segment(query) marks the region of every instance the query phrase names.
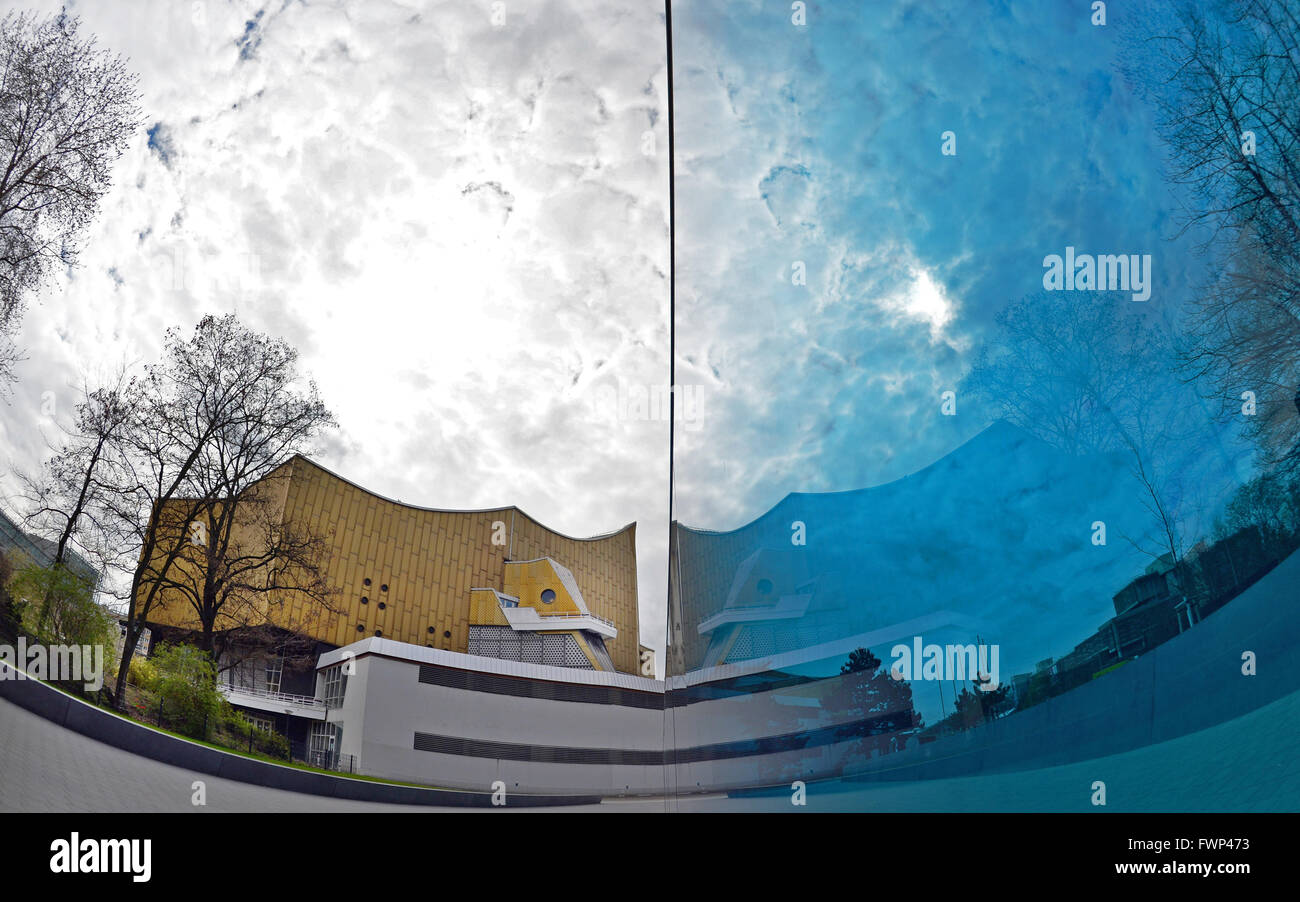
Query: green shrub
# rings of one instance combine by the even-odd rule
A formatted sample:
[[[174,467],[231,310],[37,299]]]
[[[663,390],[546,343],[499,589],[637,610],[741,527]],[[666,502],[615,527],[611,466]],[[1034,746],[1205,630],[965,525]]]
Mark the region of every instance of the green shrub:
[[[288,739],[282,734],[275,732],[268,732],[257,730],[258,736],[255,740],[255,747],[266,754],[284,760],[290,760],[290,749]]]
[[[130,661],[128,676],[130,682],[141,689],[152,692],[156,690],[159,677],[159,672],[154,663],[147,658],[136,656]]]
[[[223,719],[223,728],[233,743],[232,747],[242,750],[248,750],[251,742],[252,750],[286,760],[290,759],[290,749],[288,739],[280,733],[262,730],[246,718],[244,714],[232,707]]]
[[[220,723],[229,706],[216,687],[216,668],[210,657],[194,646],[163,644],[154,654],[153,661],[158,673],[154,689],[159,699],[167,724],[185,734],[201,738],[209,727]]]
[[[114,614],[94,601],[94,586],[79,574],[62,564],[46,566],[26,564],[13,575],[8,588],[19,614],[23,631],[38,641],[51,645],[97,646],[103,647],[103,659],[106,669],[115,669],[116,643],[118,628]]]

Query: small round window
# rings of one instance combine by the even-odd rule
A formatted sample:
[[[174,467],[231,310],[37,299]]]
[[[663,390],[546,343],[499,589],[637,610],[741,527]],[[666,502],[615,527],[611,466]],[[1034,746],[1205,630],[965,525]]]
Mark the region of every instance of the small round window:
[[[548,588],[542,591],[541,596],[542,603],[549,604],[553,603],[556,597],[556,593],[551,589]]]
[[[770,594],[773,590],[773,584],[771,580],[764,578],[758,581],[756,588],[759,594],[766,595]]]

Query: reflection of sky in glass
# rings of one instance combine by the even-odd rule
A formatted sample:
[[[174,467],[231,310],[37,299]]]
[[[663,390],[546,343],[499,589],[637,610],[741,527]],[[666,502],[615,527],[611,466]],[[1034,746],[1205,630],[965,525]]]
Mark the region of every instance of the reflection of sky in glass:
[[[677,382],[704,384],[701,422],[677,433],[677,519],[703,528],[732,529],[761,514],[791,491],[838,491],[875,485],[915,472],[972,438],[996,418],[996,410],[959,390],[1000,309],[1042,290],[1043,258],[1073,245],[1081,252],[1153,255],[1152,299],[1141,307],[1156,326],[1175,321],[1205,271],[1189,237],[1171,240],[1178,227],[1176,197],[1167,184],[1151,109],[1120,71],[1118,61],[1134,39],[1123,22],[1092,26],[1087,5],[945,3],[809,4],[805,28],[790,24],[790,3],[687,1],[674,5],[678,174]],[[1201,431],[1198,452],[1217,458],[1218,478],[1236,467],[1217,433]],[[1052,304],[1096,303],[1101,296],[1063,293],[1047,296]],[[958,416],[940,416],[940,394],[958,389]],[[941,155],[941,134],[955,132],[957,155]],[[806,286],[791,285],[797,260],[806,266]]]
[[[946,3],[808,4],[806,27],[791,24],[789,2],[674,3],[677,160],[677,384],[700,387],[698,415],[676,431],[675,562],[667,672],[698,680],[793,681],[753,704],[737,734],[765,737],[800,726],[807,770],[859,767],[877,754],[923,756],[920,745],[1003,717],[1001,736],[1032,732],[1053,716],[1080,725],[1121,701],[1135,707],[1119,721],[1141,732],[1183,652],[1165,647],[1294,548],[1266,551],[1255,533],[1214,531],[1226,501],[1252,473],[1252,450],[1233,421],[1179,371],[1176,349],[1213,266],[1227,255],[1202,227],[1179,231],[1197,200],[1170,183],[1169,148],[1157,125],[1152,72],[1132,63],[1168,14],[1157,5],[1098,28],[1087,5]],[[856,646],[890,669],[897,646],[947,650],[978,645],[997,649],[995,677],[1010,695],[971,716],[970,673],[922,676],[918,659],[904,689],[870,682],[871,665],[839,678]],[[1108,291],[1045,291],[1048,255],[1151,261],[1142,278]],[[867,721],[891,710],[838,765],[817,758],[816,731]],[[1209,648],[1240,645],[1223,618],[1195,634]],[[1276,580],[1236,609],[1238,617],[1265,616]],[[1235,716],[1250,699],[1231,692],[1209,718]],[[683,731],[712,712],[682,707]],[[1044,754],[1064,753],[1060,736],[1042,740]],[[1070,408],[1064,427],[1049,421]]]

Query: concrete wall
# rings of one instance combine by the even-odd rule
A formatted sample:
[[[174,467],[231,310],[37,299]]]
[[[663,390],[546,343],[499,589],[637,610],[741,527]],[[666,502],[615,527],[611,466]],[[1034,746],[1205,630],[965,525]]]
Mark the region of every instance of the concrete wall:
[[[34,679],[18,678],[11,666],[0,661],[0,696],[42,717],[75,732],[135,754],[202,774],[209,774],[254,785],[337,798],[415,805],[491,807],[491,795],[483,792],[448,791],[376,783],[301,770],[236,755],[163,733],[93,706]],[[509,800],[512,806],[590,804],[598,800],[589,794],[581,796],[514,797]]]
[[[854,749],[854,741],[832,742],[822,735],[811,748],[798,747],[802,739],[786,740],[787,747],[757,754],[758,748],[733,749],[731,744],[785,737],[849,722],[857,716],[849,706],[822,703],[843,686],[840,677],[760,692],[738,692],[665,710],[664,683],[649,679],[479,658],[372,639],[321,657],[324,668],[351,654],[354,669],[342,707],[329,713],[329,720],[344,726],[340,752],[357,757],[359,773],[485,792],[499,779],[512,791],[540,793],[660,794],[669,791],[715,791],[838,773]],[[514,695],[421,681],[421,664],[498,677],[514,675],[522,684],[549,684],[600,693],[605,686],[637,693],[637,704],[591,702]],[[417,748],[417,733],[474,752],[454,754]],[[574,762],[566,759],[600,757],[615,760]],[[518,760],[531,755],[550,760]]]

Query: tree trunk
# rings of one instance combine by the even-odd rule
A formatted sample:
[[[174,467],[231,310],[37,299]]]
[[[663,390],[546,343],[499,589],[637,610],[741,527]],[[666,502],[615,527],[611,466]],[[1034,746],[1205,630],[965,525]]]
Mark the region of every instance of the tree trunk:
[[[125,686],[129,670],[130,663],[134,655],[141,631],[136,627],[133,616],[128,619],[127,628],[122,651],[122,655],[116,680],[112,699],[114,707],[118,710],[125,710]]]

